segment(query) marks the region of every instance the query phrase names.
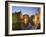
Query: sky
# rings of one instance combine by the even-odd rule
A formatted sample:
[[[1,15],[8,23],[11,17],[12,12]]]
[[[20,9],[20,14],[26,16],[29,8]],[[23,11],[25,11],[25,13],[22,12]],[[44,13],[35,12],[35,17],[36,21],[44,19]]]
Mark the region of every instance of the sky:
[[[13,6],[12,8],[12,12],[15,13],[15,10],[17,12],[21,11],[23,15],[24,14],[28,14],[29,16],[38,12],[40,8],[36,7],[25,7],[17,6]]]

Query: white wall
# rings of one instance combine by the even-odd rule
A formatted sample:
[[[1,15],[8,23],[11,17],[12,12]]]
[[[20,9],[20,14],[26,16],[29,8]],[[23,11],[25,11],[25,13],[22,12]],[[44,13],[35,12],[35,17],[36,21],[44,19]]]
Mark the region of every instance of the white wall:
[[[5,37],[5,20],[4,19],[5,19],[5,0],[0,0],[0,37]],[[46,33],[45,34],[42,34],[42,35],[40,34],[40,35],[24,35],[24,36],[14,36],[14,37],[46,37]],[[46,3],[46,0],[16,0],[16,1],[43,2]],[[46,13],[45,13],[45,16],[46,16]],[[46,12],[46,10],[45,11]],[[15,1],[15,0],[14,0]],[[46,5],[45,6],[46,6]],[[45,8],[46,9],[46,8]],[[46,23],[45,23],[46,24]],[[45,26],[46,26],[46,25]],[[46,29],[45,29],[46,30]],[[12,36],[13,37],[13,36]]]

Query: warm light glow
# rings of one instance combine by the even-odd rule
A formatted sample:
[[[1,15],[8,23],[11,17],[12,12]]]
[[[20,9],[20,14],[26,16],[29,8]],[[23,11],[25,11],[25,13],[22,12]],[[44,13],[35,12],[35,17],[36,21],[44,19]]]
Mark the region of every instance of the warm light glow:
[[[27,18],[24,19],[25,24],[27,24]]]
[[[40,16],[38,15],[36,15],[33,21],[34,21],[34,22],[36,26],[39,22],[40,24]]]
[[[23,19],[23,15],[20,15],[20,18]]]

